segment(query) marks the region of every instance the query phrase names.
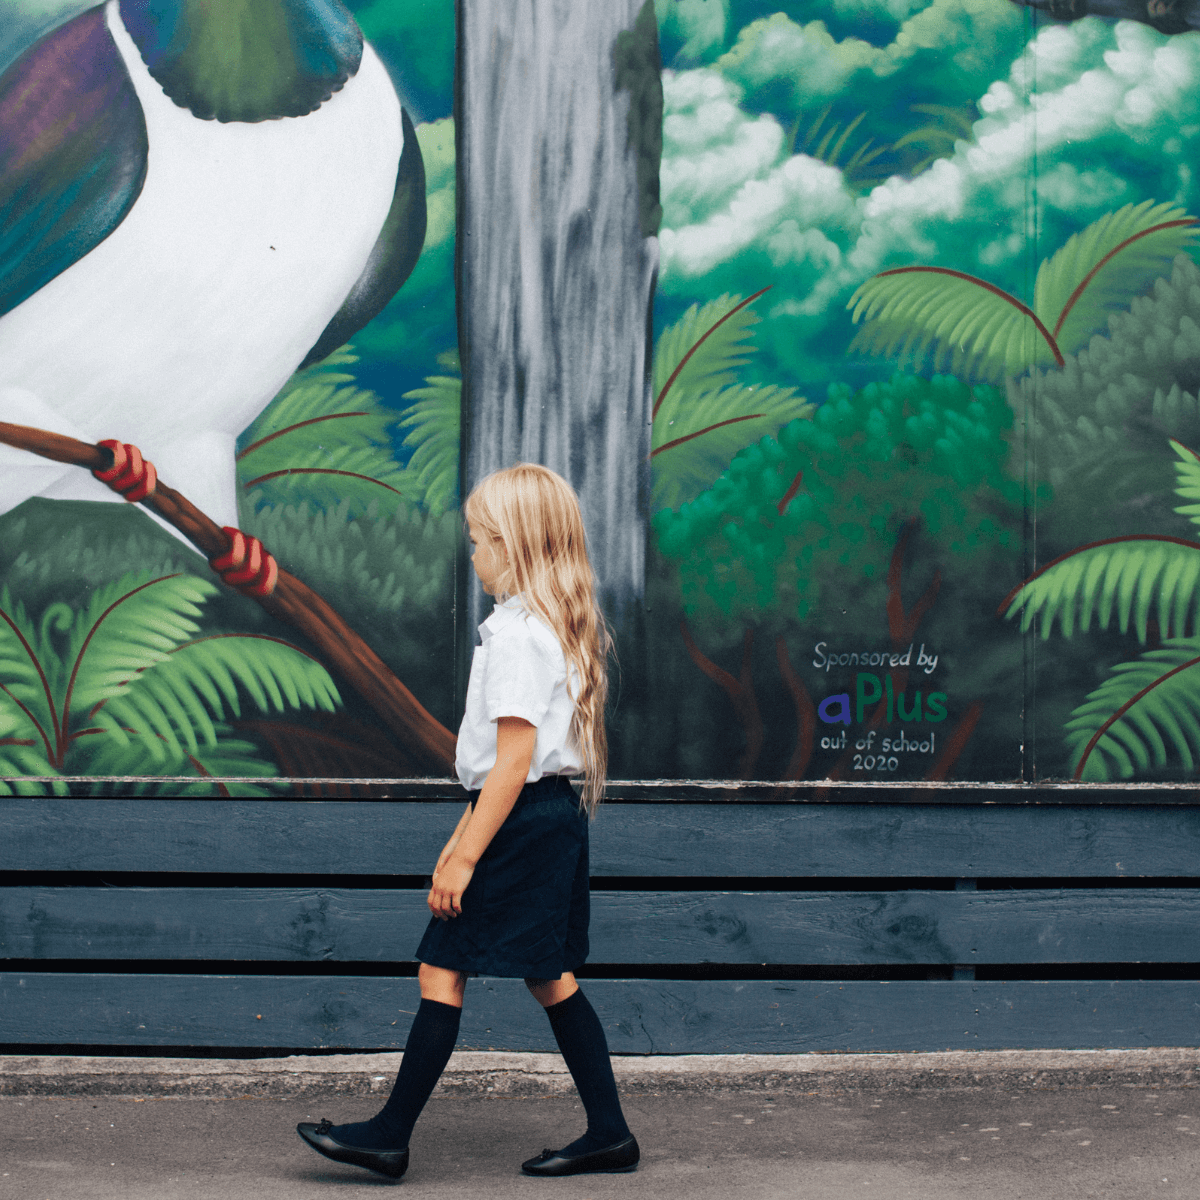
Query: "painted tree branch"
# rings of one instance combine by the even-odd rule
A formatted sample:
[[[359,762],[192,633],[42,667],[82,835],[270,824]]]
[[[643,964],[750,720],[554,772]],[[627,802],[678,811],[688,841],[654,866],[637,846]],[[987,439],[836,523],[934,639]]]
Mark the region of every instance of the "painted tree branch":
[[[747,627],[744,637],[740,678],[736,678],[706,657],[695,643],[685,620],[681,620],[680,627],[686,649],[695,664],[727,693],[746,737],[746,746],[739,760],[739,778],[749,778],[763,746],[764,738],[764,727],[753,685],[751,670],[754,630]]]
[[[903,525],[891,557],[886,578],[888,591],[886,609],[890,640],[894,651],[903,650],[936,600],[942,579],[940,568],[936,569],[932,581],[910,609],[905,610],[902,593],[904,556],[910,538],[917,525],[917,520],[910,520]],[[854,745],[850,742],[826,778],[832,781],[842,780],[850,770],[854,755]],[[907,687],[909,668],[897,666],[889,670],[893,695],[901,695]],[[886,721],[887,700],[881,699],[864,726],[867,731],[881,728]],[[830,790],[824,786],[814,793],[816,800],[827,800]],[[963,745],[975,727],[972,721],[963,739]],[[962,751],[960,745],[954,756]]]
[[[925,780],[942,781],[947,779],[952,768],[968,742],[982,714],[982,704],[977,701],[972,703],[956,727],[943,751],[934,765],[925,776]]]
[[[298,628],[368,703],[425,769],[451,772],[455,755],[455,736],[427,712],[368,645],[345,622],[325,600],[297,578],[281,569],[273,594],[258,599],[265,610]],[[155,491],[141,502],[182,533],[209,560],[228,553],[231,541],[220,527],[179,493],[159,480]],[[0,422],[0,442],[58,461],[91,470],[106,470],[113,466],[113,454],[108,449],[35,428]]]
[[[801,780],[811,760],[814,745],[816,722],[816,708],[806,687],[791,663],[785,638],[780,634],[776,639],[776,652],[780,672],[795,707],[797,728],[796,742],[784,776],[786,780]],[[794,794],[795,789],[780,787],[776,793],[786,796]]]

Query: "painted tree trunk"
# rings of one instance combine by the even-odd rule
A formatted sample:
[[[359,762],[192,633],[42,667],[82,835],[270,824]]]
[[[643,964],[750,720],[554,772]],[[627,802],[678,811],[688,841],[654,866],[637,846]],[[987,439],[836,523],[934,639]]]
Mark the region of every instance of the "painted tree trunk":
[[[459,0],[456,115],[458,170],[457,302],[463,374],[463,495],[486,474],[520,460],[541,463],[563,474],[579,492],[604,607],[620,629],[643,596],[649,485],[651,306],[658,265],[658,181],[662,103],[656,28],[652,0],[611,0],[587,5],[574,0]],[[483,596],[472,576],[471,631],[484,614]]]

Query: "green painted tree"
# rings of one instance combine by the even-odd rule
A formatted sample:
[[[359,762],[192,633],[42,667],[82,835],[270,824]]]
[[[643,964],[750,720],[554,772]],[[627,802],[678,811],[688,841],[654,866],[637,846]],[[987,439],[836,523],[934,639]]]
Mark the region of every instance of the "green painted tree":
[[[764,742],[763,718],[751,678],[755,639],[773,638],[775,662],[795,713],[794,747],[781,777],[802,779],[813,751],[816,707],[790,657],[788,641],[819,627],[821,637],[881,638],[900,650],[925,626],[944,578],[951,577],[959,590],[954,611],[966,610],[988,555],[1017,553],[1022,487],[1005,473],[1012,413],[1000,392],[988,386],[971,389],[954,378],[898,376],[856,391],[838,384],[810,420],[797,420],[739,452],[714,485],[676,511],[662,510],[652,518],[658,550],[675,568],[687,620],[681,629],[690,659],[728,694],[745,739],[737,773],[748,778]],[[929,768],[931,778],[945,778],[979,721],[980,705],[968,702],[947,753]],[[982,650],[961,677],[964,689],[989,684],[1011,664],[997,664]],[[736,676],[708,658],[699,642],[727,649],[741,641],[741,668]],[[830,772],[837,779],[853,770],[848,759]],[[892,686],[903,691],[904,679],[897,674]]]
[[[739,452],[714,486],[676,511],[662,510],[652,520],[661,552],[679,564],[686,613],[720,619],[762,617],[780,626],[806,620],[823,606],[825,588],[845,588],[848,578],[881,579],[902,525],[919,519],[923,535],[950,553],[963,553],[992,540],[1005,544],[1012,535],[999,514],[1021,504],[1021,487],[1004,474],[1012,414],[1000,392],[985,386],[972,389],[952,377],[921,378],[899,375],[855,392],[846,385],[831,386],[828,399],[809,420],[797,420]]]

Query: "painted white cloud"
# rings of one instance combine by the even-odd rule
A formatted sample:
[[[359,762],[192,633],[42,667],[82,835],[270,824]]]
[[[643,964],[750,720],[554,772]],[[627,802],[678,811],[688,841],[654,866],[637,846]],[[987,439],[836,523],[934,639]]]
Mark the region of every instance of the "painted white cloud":
[[[746,182],[760,177],[779,162],[783,146],[783,130],[771,115],[752,117],[740,108],[741,90],[715,70],[699,69],[680,73],[665,71],[663,75],[665,106],[663,128],[664,149],[660,177],[666,225],[678,228],[701,220],[726,206]]]
[[[871,80],[892,76],[921,55],[928,59],[931,68],[947,59],[968,75],[994,71],[999,45],[1010,37],[1022,20],[1016,5],[988,0],[936,0],[932,3],[903,1],[910,13],[891,43],[881,48],[854,36],[836,40],[821,19],[801,25],[782,12],[751,22],[740,31],[735,45],[715,63],[727,76],[748,89],[783,81],[791,90],[797,109],[840,95],[848,86],[869,86]]]
[[[717,71],[679,72],[666,88],[668,120],[681,116],[680,137],[665,141],[663,171],[662,286],[665,294],[708,298],[710,287],[748,292],[773,280],[769,317],[783,320],[773,337],[802,342],[823,354],[822,330],[836,326],[845,334],[845,303],[854,287],[881,269],[909,262],[941,263],[984,275],[1016,290],[1022,287],[1030,197],[1035,194],[1048,254],[1078,225],[1131,201],[1172,200],[1200,210],[1200,196],[1189,163],[1200,161],[1200,32],[1167,38],[1140,24],[1121,22],[1112,27],[1091,19],[1044,29],[981,98],[973,138],[915,178],[894,177],[864,196],[851,193],[836,170],[802,155],[772,158],[770,148],[781,143],[760,133],[764,120],[739,109],[737,86]],[[780,23],[781,41],[797,53],[796,30]],[[1029,189],[1029,165],[1036,152],[1036,189]],[[691,155],[706,168],[695,170],[678,159]],[[756,126],[761,140],[752,154]]]
[[[734,46],[717,61],[717,67],[729,78],[750,89],[779,80],[787,82],[798,105],[838,95],[855,72],[866,69],[878,74],[890,74],[896,67],[887,51],[854,37],[838,41],[830,35],[824,22],[817,19],[802,26],[781,12],[755,21],[742,29]]]
[[[840,171],[801,154],[764,173],[762,177],[746,179],[728,202],[706,220],[678,228],[663,227],[661,238],[663,275],[697,276],[753,246],[761,246],[775,268],[782,269],[816,261],[826,269],[840,262],[841,252],[832,238],[838,231],[852,234],[859,222],[853,196],[844,187]]]
[[[839,18],[850,20],[862,16],[883,16],[899,23],[926,5],[927,0],[832,0],[832,8]]]

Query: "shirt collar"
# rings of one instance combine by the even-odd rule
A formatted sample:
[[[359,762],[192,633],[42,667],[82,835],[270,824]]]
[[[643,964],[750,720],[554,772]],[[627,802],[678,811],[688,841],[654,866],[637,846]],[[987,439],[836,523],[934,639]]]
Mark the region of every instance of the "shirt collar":
[[[524,611],[524,599],[522,593],[495,604],[492,614],[483,621],[479,628],[481,641],[486,642],[489,638],[509,624],[523,615]]]

